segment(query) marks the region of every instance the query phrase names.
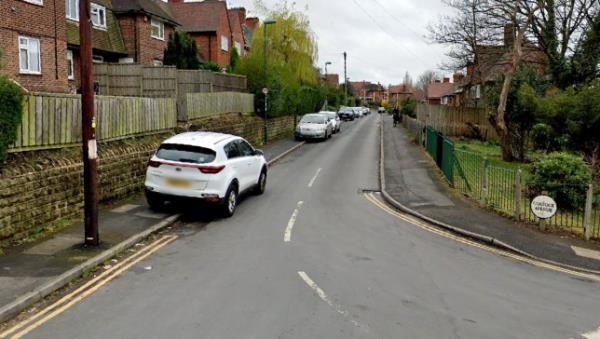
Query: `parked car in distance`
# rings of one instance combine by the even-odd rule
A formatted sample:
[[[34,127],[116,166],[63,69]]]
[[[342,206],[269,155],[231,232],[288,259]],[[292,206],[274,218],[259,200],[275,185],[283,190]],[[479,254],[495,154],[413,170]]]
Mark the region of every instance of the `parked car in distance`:
[[[364,114],[367,115],[371,114],[371,112],[370,108],[366,107],[362,107]]]
[[[378,113],[381,114],[386,113],[386,109],[383,107],[379,107],[378,109]]]
[[[358,118],[362,118],[364,116],[364,112],[362,108],[358,107],[353,107],[352,109],[354,110],[355,114],[356,117]]]
[[[241,194],[252,191],[259,195],[265,192],[267,179],[267,162],[262,151],[254,149],[247,141],[239,137],[226,134],[207,132],[189,132],[174,136],[163,142],[148,163],[145,181],[145,191],[148,204],[154,209],[159,209],[168,201],[173,202],[184,199],[200,200],[218,206],[225,217],[231,217],[235,211]]]
[[[348,121],[353,121],[355,118],[355,113],[353,109],[349,107],[343,107],[339,110],[338,114],[341,120]]]
[[[325,115],[332,124],[334,134],[340,132],[341,130],[341,122],[340,118],[336,112],[324,111],[318,113],[324,115]]]
[[[321,114],[316,113],[314,114],[310,114],[304,115],[298,124],[295,133],[295,140],[319,139],[324,141],[331,137],[333,133],[333,125],[326,116]]]

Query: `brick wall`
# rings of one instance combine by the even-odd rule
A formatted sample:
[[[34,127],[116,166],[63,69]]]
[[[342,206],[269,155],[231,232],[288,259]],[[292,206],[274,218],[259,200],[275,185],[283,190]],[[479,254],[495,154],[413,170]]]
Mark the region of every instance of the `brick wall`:
[[[165,24],[164,29],[164,41],[151,36],[152,27],[150,17],[143,15],[132,15],[130,16],[120,16],[119,22],[127,51],[130,57],[134,58],[135,62],[145,65],[153,65],[154,60],[163,60],[164,51],[167,46],[169,36],[174,30],[173,26]]]
[[[44,0],[42,6],[19,0],[0,1],[0,48],[3,52],[4,56],[3,60],[4,68],[0,70],[0,74],[6,75],[17,81],[30,90],[37,91],[68,92],[66,49],[65,4],[64,0]],[[19,35],[40,39],[41,65],[41,75],[20,74],[19,67],[19,54],[18,39]]]
[[[65,218],[78,218],[82,216],[83,199],[82,182],[83,167],[79,156],[65,151],[72,155],[61,157],[52,157],[56,160],[42,160],[34,153],[19,156],[29,158],[10,161],[8,165],[0,170],[0,240],[21,238],[26,236],[31,229],[51,224]],[[142,190],[147,162],[158,146],[161,138],[152,138],[143,143],[125,146],[120,143],[100,144],[99,161],[100,199],[104,202],[118,199]],[[262,143],[262,120],[254,117],[242,117],[238,115],[230,115],[216,119],[209,119],[196,126],[195,129],[205,129],[236,134],[244,137],[258,148]],[[272,140],[291,135],[293,128],[293,117],[283,117],[269,120],[269,139]]]

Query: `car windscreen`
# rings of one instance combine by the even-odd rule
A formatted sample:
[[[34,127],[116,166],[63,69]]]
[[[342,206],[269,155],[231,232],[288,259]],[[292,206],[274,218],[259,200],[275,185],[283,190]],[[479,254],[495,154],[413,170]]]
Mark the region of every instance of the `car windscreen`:
[[[338,114],[332,113],[320,113],[323,114],[325,116],[329,119],[335,119],[337,115]]]
[[[343,108],[345,109],[340,110],[340,113],[351,113],[355,112],[353,110],[348,108]]]
[[[196,146],[176,144],[162,144],[156,154],[157,157],[164,160],[196,164],[204,164],[213,162],[216,157],[216,152],[210,149]]]
[[[300,122],[300,123],[307,124],[325,124],[326,122],[326,118],[322,116],[310,115],[312,116],[304,116]]]

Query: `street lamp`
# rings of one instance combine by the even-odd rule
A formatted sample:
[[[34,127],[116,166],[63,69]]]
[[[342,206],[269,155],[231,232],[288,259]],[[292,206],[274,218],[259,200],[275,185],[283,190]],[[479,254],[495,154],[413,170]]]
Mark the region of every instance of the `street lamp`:
[[[263,143],[267,145],[268,139],[267,112],[268,112],[268,81],[267,52],[268,48],[267,33],[268,26],[276,23],[276,20],[265,20],[263,24],[264,24],[264,86],[263,93],[265,97],[264,100],[264,126],[263,130],[264,134],[263,139]]]
[[[332,62],[327,61],[325,64],[325,89],[327,90],[326,94],[325,107],[327,110],[328,106],[328,90],[329,86],[328,81],[328,68],[327,70],[328,65],[332,65]]]

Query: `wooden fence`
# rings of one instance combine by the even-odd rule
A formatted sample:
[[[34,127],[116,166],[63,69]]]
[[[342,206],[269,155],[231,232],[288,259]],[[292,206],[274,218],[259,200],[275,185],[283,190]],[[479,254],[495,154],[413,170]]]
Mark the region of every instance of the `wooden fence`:
[[[150,67],[137,64],[94,64],[94,70],[95,80],[99,83],[99,95],[158,97],[175,97],[184,95],[188,93],[221,92],[247,92],[247,79],[243,76],[218,73],[204,70],[178,70],[173,67]]]
[[[81,142],[82,117],[80,95],[32,94],[24,97],[22,122],[17,131],[17,139],[14,145],[10,148],[10,152],[55,148],[77,144]],[[97,126],[96,136],[98,140],[115,140],[164,131],[175,128],[177,123],[176,99],[168,98],[114,97],[106,96],[95,96],[95,103]]]
[[[486,140],[497,140],[497,135],[493,127],[488,120],[488,113],[485,109],[465,108],[452,107],[441,105],[418,104],[417,109],[417,119],[422,122],[449,136],[458,137],[462,136],[469,137],[476,137],[478,134]]]
[[[190,93],[186,95],[186,107],[187,117],[178,116],[180,120],[194,120],[214,115],[229,113],[249,113],[254,112],[254,97],[252,94],[233,92],[224,92],[220,93]]]

